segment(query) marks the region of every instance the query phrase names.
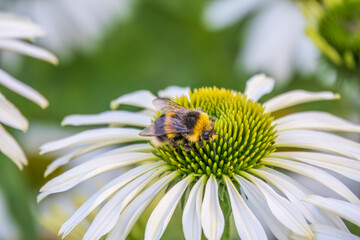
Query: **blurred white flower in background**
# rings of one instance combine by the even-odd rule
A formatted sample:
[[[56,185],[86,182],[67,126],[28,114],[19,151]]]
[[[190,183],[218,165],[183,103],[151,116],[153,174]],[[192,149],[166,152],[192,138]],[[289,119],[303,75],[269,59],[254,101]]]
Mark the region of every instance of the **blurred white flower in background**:
[[[45,35],[45,32],[38,26],[24,18],[12,15],[4,14],[0,14],[0,50],[5,50],[25,55],[49,62],[53,64],[57,64],[57,58],[51,53],[28,42],[22,40],[30,40]],[[0,68],[0,84],[30,100],[45,109],[48,105],[48,101],[38,92],[16,79]],[[25,132],[28,128],[28,121],[15,106],[0,93],[0,123]],[[4,127],[0,124],[0,151],[8,157],[21,168],[27,164],[27,159],[22,149],[13,137],[6,131]]]
[[[26,16],[32,19],[43,27],[48,34],[47,38],[41,41],[42,44],[57,54],[62,60],[68,58],[74,52],[82,51],[82,52],[94,50],[104,34],[115,20],[123,19],[129,16],[130,4],[130,0],[50,0],[7,0],[4,6],[8,11]]]
[[[280,84],[288,80],[294,72],[309,73],[313,71],[317,65],[318,51],[311,41],[306,35],[304,31],[305,25],[305,21],[295,1],[279,0],[272,1],[266,0],[215,0],[208,5],[204,14],[204,20],[207,27],[213,30],[219,30],[225,28],[250,15],[254,14],[246,33],[245,42],[238,55],[236,65],[238,67],[243,67],[252,73],[259,72],[264,72],[277,79]]]

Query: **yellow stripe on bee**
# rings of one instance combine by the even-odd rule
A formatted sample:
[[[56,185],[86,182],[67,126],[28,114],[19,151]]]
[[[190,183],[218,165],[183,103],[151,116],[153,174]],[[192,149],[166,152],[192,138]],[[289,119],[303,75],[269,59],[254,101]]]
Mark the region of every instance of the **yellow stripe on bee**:
[[[172,132],[175,132],[175,128],[173,127],[172,118],[176,117],[175,116],[175,113],[171,112],[169,112],[165,114],[166,118],[165,117],[164,128],[165,133],[167,133],[167,136],[170,138],[174,138],[176,135],[177,134]]]
[[[205,113],[200,112],[198,120],[193,129],[193,134],[187,138],[191,142],[196,142],[200,139],[201,135],[204,130],[211,130],[211,122],[208,115]]]

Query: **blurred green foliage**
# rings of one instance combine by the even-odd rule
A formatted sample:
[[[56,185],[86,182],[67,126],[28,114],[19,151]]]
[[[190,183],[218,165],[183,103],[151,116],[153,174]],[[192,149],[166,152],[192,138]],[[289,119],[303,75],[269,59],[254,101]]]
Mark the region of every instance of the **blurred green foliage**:
[[[3,194],[6,206],[9,212],[12,216],[14,221],[19,228],[22,239],[31,240],[38,239],[38,236],[36,232],[35,207],[34,196],[29,189],[30,187],[24,177],[15,165],[5,157],[1,156],[0,159],[0,190]]]

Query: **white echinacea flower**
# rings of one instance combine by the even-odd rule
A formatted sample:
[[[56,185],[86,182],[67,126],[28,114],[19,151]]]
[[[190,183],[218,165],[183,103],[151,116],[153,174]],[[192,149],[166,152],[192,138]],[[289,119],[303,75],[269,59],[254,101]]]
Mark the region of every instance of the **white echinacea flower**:
[[[221,239],[226,222],[221,208],[220,189],[227,193],[237,231],[241,239],[254,239],[263,240],[268,238],[261,222],[265,223],[277,239],[327,239],[331,237],[335,239],[360,239],[350,233],[341,217],[360,226],[359,212],[360,200],[340,181],[326,170],[332,171],[359,182],[360,178],[360,144],[329,132],[351,132],[360,133],[360,127],[328,113],[315,111],[294,113],[276,119],[273,112],[299,104],[313,101],[338,99],[339,95],[328,92],[312,92],[296,90],[282,94],[262,103],[257,101],[264,95],[272,91],[275,81],[263,75],[256,75],[247,82],[244,93],[213,87],[193,90],[171,87],[159,93],[159,97],[167,97],[185,107],[202,109],[215,119],[214,126],[216,132],[222,135],[227,141],[217,135],[214,141],[216,155],[210,141],[204,142],[203,148],[193,144],[193,150],[187,151],[180,145],[180,149],[174,149],[167,145],[157,147],[150,144],[150,139],[139,136],[139,132],[150,124],[159,114],[151,103],[156,97],[151,92],[143,90],[121,96],[110,105],[114,110],[120,105],[131,105],[144,109],[137,112],[115,110],[93,115],[73,115],[65,118],[63,125],[85,125],[108,124],[112,127],[90,129],[60,140],[47,143],[41,147],[41,154],[77,146],[78,148],[54,161],[48,168],[49,173],[79,156],[106,146],[115,146],[112,150],[96,156],[56,177],[43,186],[38,197],[39,202],[50,194],[64,192],[97,175],[116,169],[131,166],[129,170],[105,185],[84,203],[62,226],[59,233],[65,237],[94,210],[99,211],[82,239],[98,239],[106,235],[106,239],[125,239],[142,213],[163,189],[169,188],[150,215],[145,232],[145,239],[160,239],[182,197],[187,196],[183,212],[183,231],[186,239],[201,239],[202,230],[207,239]],[[313,179],[338,194],[338,199],[324,198],[293,179],[281,170],[287,170]]]
[[[31,40],[37,37],[44,36],[45,32],[39,26],[24,18],[17,16],[1,13],[0,14],[0,50],[9,51],[25,55],[49,62],[53,64],[57,64],[57,58],[51,53],[24,40]],[[0,68],[0,84],[17,93],[39,105],[40,107],[45,108],[48,106],[48,101],[38,92],[16,79]],[[28,121],[15,106],[0,93],[0,123],[11,127],[17,129],[24,131],[28,130]],[[5,129],[1,124],[0,126],[0,151],[10,158],[20,168],[27,164],[27,160],[23,151],[17,142]]]
[[[237,59],[236,65],[245,67],[249,72],[264,72],[275,78],[280,82],[285,82],[292,76],[294,72],[306,73],[310,73],[314,71],[317,64],[318,53],[317,49],[305,33],[305,20],[296,2],[292,0],[214,0],[207,5],[204,14],[204,22],[209,29],[215,30],[222,29],[252,14],[254,15],[246,31],[245,40],[244,44],[240,49]]]

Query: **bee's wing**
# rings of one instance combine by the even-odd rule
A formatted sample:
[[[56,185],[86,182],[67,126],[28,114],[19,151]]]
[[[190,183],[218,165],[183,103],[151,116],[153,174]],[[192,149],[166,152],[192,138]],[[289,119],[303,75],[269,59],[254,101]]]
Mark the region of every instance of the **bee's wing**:
[[[161,136],[169,134],[178,133],[183,133],[190,132],[181,122],[179,119],[173,118],[172,117],[171,124],[166,124],[161,128],[156,129],[153,123],[152,125],[151,125],[142,130],[139,134],[141,136]]]
[[[156,136],[155,132],[155,128],[153,124],[151,125],[150,125],[141,131],[139,133],[140,136]]]
[[[153,104],[157,110],[164,113],[175,110],[181,110],[188,111],[188,109],[168,99],[164,98],[156,98],[153,100]]]

